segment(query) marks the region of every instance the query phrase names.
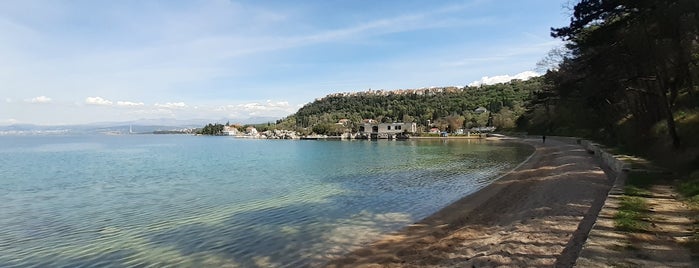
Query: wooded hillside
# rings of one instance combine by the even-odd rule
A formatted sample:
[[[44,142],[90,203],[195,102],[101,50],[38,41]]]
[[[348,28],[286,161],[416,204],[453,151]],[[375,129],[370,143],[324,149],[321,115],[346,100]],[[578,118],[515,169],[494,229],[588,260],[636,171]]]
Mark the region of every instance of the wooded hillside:
[[[424,129],[429,123],[443,130],[452,131],[459,128],[467,128],[491,124],[501,129],[514,128],[516,119],[523,114],[528,101],[535,92],[540,90],[542,85],[542,79],[537,77],[526,81],[516,80],[506,83],[476,87],[468,87],[458,88],[454,87],[419,90],[376,91],[342,94],[333,94],[308,104],[303,107],[296,113],[276,123],[288,128],[315,128],[319,130],[330,128],[341,119],[348,119],[349,128],[353,131],[357,131],[358,125],[365,119],[374,119],[381,122],[414,122]],[[485,107],[489,112],[481,113],[474,112],[478,107]]]
[[[688,167],[699,167],[699,13],[699,0],[633,0],[581,0],[574,8],[570,25],[552,29],[552,36],[568,42],[565,50],[555,51],[552,57],[561,61],[544,76],[544,90],[536,95],[529,110],[521,121],[524,128],[534,132],[590,137],[635,153],[651,156]]]

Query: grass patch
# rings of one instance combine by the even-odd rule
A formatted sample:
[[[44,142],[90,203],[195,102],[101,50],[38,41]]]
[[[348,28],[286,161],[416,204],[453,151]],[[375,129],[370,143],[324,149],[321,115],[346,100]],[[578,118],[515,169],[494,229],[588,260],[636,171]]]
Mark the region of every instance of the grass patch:
[[[649,226],[647,222],[644,222],[638,219],[638,213],[631,212],[631,213],[619,211],[614,219],[616,229],[621,231],[632,232],[638,232],[647,230]]]
[[[677,185],[677,191],[684,196],[684,201],[691,207],[694,212],[699,214],[699,170],[696,170],[690,174],[690,175]]]
[[[685,201],[695,210],[699,210],[699,180],[693,180],[685,182],[679,184],[677,188],[680,193],[685,197]]]
[[[632,186],[643,189],[647,189],[651,186],[657,183],[658,178],[659,174],[655,174],[647,172],[629,172],[627,179],[627,185]]]
[[[647,202],[643,199],[639,197],[635,197],[623,196],[622,199],[619,210],[621,210],[639,212],[646,212],[648,211],[648,207]]]
[[[639,197],[629,196],[623,196],[621,199],[620,206],[614,218],[615,226],[617,230],[632,232],[647,231],[649,228],[649,223],[642,219],[647,218],[648,206],[645,200]]]
[[[683,195],[688,198],[690,198],[695,197],[699,195],[699,170],[692,172],[687,180],[683,182],[678,185],[678,191]]]
[[[688,204],[693,211],[692,216],[694,228],[694,234],[685,242],[685,246],[690,249],[690,250],[695,257],[699,255],[699,230],[699,207],[699,170],[695,170],[682,182],[677,185],[677,191],[684,196],[684,202]]]
[[[634,232],[640,232],[649,230],[650,224],[643,220],[648,217],[648,204],[642,197],[647,196],[651,196],[651,192],[648,189],[657,181],[657,174],[642,172],[630,172],[627,178],[627,185],[624,189],[625,195],[621,197],[620,206],[614,219],[616,229],[623,231]]]
[[[692,210],[699,213],[699,195],[696,195],[685,199],[684,201],[689,205]]]
[[[649,190],[642,188],[637,187],[637,186],[630,185],[625,187],[624,192],[625,195],[630,196],[648,197],[652,196],[652,194]]]

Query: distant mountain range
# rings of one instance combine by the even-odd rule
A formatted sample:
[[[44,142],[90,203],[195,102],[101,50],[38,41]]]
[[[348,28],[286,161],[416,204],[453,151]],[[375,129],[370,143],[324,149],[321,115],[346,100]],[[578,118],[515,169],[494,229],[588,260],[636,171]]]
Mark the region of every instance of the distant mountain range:
[[[228,122],[232,123],[247,124],[263,123],[276,121],[279,118],[269,117],[253,117],[241,120],[231,119],[210,120],[202,119],[195,119],[181,120],[168,118],[154,119],[142,119],[130,121],[116,122],[98,122],[85,124],[67,125],[53,125],[49,126],[30,124],[16,124],[4,126],[0,126],[0,135],[49,135],[72,134],[117,134],[140,133],[152,133],[155,131],[166,131],[199,128],[209,123],[220,123],[224,124]]]

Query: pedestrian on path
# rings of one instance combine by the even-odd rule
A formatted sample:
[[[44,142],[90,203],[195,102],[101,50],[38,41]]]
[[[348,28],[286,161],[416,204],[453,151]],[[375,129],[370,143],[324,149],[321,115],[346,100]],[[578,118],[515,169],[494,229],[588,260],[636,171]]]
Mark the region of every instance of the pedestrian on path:
[[[542,143],[545,143],[546,139],[546,135],[543,135],[542,138]]]

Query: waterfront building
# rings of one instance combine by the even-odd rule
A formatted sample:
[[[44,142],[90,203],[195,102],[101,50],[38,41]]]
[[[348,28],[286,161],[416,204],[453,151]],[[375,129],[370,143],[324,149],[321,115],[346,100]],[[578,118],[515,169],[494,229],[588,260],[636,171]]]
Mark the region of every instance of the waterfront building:
[[[233,136],[237,136],[239,133],[238,129],[236,127],[232,126],[224,126],[222,133],[224,135]]]
[[[369,121],[371,122],[366,122],[359,127],[359,131],[361,135],[374,139],[379,138],[394,139],[403,137],[403,134],[409,134],[417,132],[417,127],[416,123],[377,123]]]

